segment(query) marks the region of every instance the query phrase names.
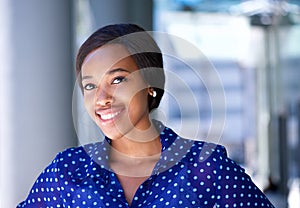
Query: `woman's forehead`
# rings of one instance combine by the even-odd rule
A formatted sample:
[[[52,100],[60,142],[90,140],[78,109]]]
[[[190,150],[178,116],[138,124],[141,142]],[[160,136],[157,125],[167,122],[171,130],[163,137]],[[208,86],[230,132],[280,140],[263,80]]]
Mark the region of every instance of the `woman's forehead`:
[[[88,54],[84,61],[82,65],[82,73],[89,71],[94,68],[101,69],[109,69],[113,67],[115,65],[130,57],[130,53],[128,51],[123,45],[119,44],[110,44],[101,47],[95,50]]]
[[[128,51],[123,45],[119,44],[110,44],[101,47],[93,51],[87,56],[82,65],[82,75],[88,75],[96,72],[98,74],[102,74],[109,70],[113,68],[123,67],[133,71],[137,70],[137,66],[135,62]]]

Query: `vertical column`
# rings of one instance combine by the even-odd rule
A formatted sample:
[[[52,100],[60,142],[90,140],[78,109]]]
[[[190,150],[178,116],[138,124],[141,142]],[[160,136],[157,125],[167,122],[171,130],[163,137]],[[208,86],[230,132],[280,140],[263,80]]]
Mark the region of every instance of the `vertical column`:
[[[12,87],[12,83],[10,80],[11,62],[11,58],[10,35],[11,35],[10,22],[11,11],[8,9],[9,5],[9,0],[2,0],[0,3],[0,27],[2,28],[0,31],[0,55],[1,59],[0,78],[0,207],[8,207],[7,199],[7,195],[12,194],[11,186],[6,183],[6,177],[13,174],[12,169],[10,165],[11,162],[10,157],[10,150],[12,150],[12,143],[11,139],[12,129],[12,125],[10,108],[11,104],[11,95],[10,90]]]
[[[297,129],[298,130],[297,135],[297,148],[296,148],[298,152],[300,149],[300,101],[299,99],[296,105],[297,119],[298,124]],[[297,166],[297,177],[300,178],[300,157],[298,156],[296,156]],[[296,152],[296,155],[299,155],[299,153],[297,154]]]
[[[265,44],[263,47],[264,51],[264,54],[262,54],[264,58],[260,63],[256,71],[256,84],[257,104],[256,109],[257,107],[257,137],[258,159],[258,172],[263,184],[260,185],[265,186],[267,181],[270,174],[270,160],[269,149],[270,145],[269,136],[269,127],[271,119],[270,111],[269,94],[268,70],[269,64],[268,58],[269,38],[268,28],[262,28],[261,32],[262,36],[261,42]]]
[[[1,133],[1,155],[0,159],[1,173],[0,207],[15,207],[17,203],[25,198],[34,181],[39,174],[53,158],[57,152],[76,144],[71,112],[73,84],[73,73],[71,43],[72,39],[71,28],[71,0],[49,0],[44,1],[34,0],[21,1],[13,0],[6,0],[6,4],[1,8],[0,14],[5,16],[7,26],[5,29],[9,35],[5,35],[5,44],[0,46],[2,51],[7,51],[9,57],[0,61],[5,63],[3,71],[6,76],[0,78],[2,83],[7,83],[1,91],[8,96],[1,98],[2,107],[1,112],[1,127],[4,122],[4,134]]]
[[[279,144],[279,168],[280,180],[279,184],[280,192],[282,193],[284,202],[285,204],[288,194],[288,188],[289,168],[289,160],[288,153],[287,134],[287,115],[283,113],[279,115],[278,116],[278,128]]]
[[[264,51],[265,49],[264,60],[262,66],[258,72],[257,82],[258,106],[257,105],[258,111],[258,137],[259,169],[260,175],[263,181],[267,181],[268,176],[274,181],[280,180],[279,165],[279,156],[277,153],[279,149],[279,141],[278,130],[279,126],[277,117],[283,105],[281,93],[281,89],[279,53],[279,46],[277,34],[278,32],[278,25],[272,24],[265,24],[259,16],[252,18],[252,22],[257,17],[258,22],[253,23],[254,26],[259,26],[264,34]]]

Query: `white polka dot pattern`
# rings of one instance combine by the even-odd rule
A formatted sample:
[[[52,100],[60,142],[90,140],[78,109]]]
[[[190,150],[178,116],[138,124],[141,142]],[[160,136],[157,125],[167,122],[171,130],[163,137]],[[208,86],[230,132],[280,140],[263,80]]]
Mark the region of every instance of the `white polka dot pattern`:
[[[63,152],[58,154],[51,164],[45,169],[36,181],[26,200],[18,205],[18,207],[54,207],[111,207],[116,208],[127,207],[143,207],[150,208],[166,207],[211,208],[215,207],[222,208],[247,207],[274,207],[263,194],[254,184],[250,178],[240,166],[227,157],[225,148],[219,145],[197,141],[189,140],[178,137],[171,129],[166,128],[161,132],[162,152],[161,156],[154,169],[152,174],[138,189],[133,199],[131,206],[129,206],[125,198],[124,192],[115,174],[108,166],[108,153],[110,148],[109,139],[100,143],[92,144],[81,147],[68,149]]]

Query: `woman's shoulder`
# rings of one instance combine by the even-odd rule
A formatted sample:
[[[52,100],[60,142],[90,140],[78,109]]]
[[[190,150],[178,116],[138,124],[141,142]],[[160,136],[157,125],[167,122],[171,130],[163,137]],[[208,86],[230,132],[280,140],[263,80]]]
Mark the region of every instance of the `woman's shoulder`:
[[[165,149],[171,149],[174,154],[178,154],[182,156],[184,155],[185,161],[194,162],[200,162],[208,159],[221,160],[227,158],[227,151],[224,145],[216,143],[199,139],[193,139],[181,136],[176,132],[170,128],[165,127],[163,132],[161,134],[161,141]]]
[[[179,138],[179,140],[183,140],[184,143],[189,144],[190,147],[186,155],[186,157],[189,161],[194,162],[202,162],[208,160],[215,160],[213,161],[221,160],[225,160],[227,157],[228,159],[226,147],[222,145],[217,143],[209,142],[202,140],[196,140],[181,138]]]
[[[202,139],[194,138],[194,139],[183,136],[179,133],[175,131],[171,128],[163,125],[164,124],[158,123],[160,124],[161,134],[161,139],[162,143],[166,143],[170,145],[172,142],[173,146],[178,145],[176,146],[182,145],[187,146],[191,146],[192,150],[192,151],[201,152],[205,151],[208,154],[215,151],[219,152],[219,153],[227,155],[226,150],[226,149],[223,145],[205,140],[206,139]]]
[[[101,146],[101,142],[97,142],[99,143],[92,143],[83,145],[76,147],[71,147],[59,152],[53,160],[51,164],[52,167],[53,165],[62,169],[69,169],[67,170],[73,169],[77,169],[85,166],[91,162],[92,156],[97,148],[99,149],[99,146]]]
[[[227,151],[225,147],[221,144],[210,142],[202,140],[193,140],[193,144],[191,150],[193,152],[199,153],[196,155],[203,155],[210,156],[214,154],[215,156],[216,154],[222,156],[227,157]]]
[[[56,155],[56,159],[62,160],[62,158],[66,159],[70,159],[86,157],[87,156],[87,152],[91,151],[91,150],[95,144],[86,144],[88,145],[83,145],[75,147],[70,147],[63,150]]]
[[[182,154],[181,163],[185,165],[189,170],[197,175],[199,172],[204,174],[210,174],[216,176],[216,177],[224,173],[222,170],[226,170],[225,172],[239,172],[244,175],[245,169],[238,164],[227,155],[227,151],[224,145],[211,142],[196,140],[186,139],[179,137],[176,142],[188,144],[187,152]]]

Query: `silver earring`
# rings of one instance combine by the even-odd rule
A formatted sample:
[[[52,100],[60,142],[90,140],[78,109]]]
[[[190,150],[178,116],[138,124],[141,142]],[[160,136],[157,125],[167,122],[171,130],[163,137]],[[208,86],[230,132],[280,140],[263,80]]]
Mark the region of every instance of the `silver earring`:
[[[157,96],[157,92],[153,90],[152,98],[153,96],[154,98]]]

